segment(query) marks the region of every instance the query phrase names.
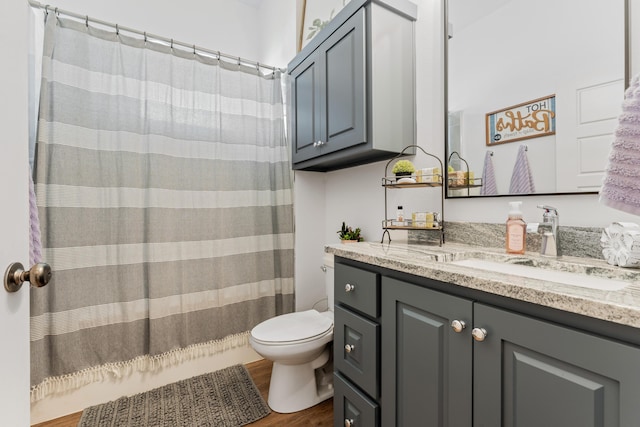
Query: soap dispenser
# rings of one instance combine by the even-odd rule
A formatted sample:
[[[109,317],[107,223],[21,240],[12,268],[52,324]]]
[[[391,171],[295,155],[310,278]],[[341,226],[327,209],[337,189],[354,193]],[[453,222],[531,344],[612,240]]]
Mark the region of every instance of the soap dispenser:
[[[506,225],[506,252],[512,254],[524,254],[526,247],[526,224],[523,219],[523,215],[520,209],[522,203],[521,201],[509,202],[510,208]]]

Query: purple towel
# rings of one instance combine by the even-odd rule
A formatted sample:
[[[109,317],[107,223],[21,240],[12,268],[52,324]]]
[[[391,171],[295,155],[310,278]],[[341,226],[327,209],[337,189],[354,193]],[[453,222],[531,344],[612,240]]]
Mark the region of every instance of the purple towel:
[[[512,175],[510,184],[509,193],[515,194],[520,193],[535,193],[535,187],[527,155],[527,149],[525,145],[521,145],[518,150],[517,156]]]
[[[484,161],[484,166],[482,176],[482,185],[480,192],[481,195],[494,195],[498,194],[493,161],[493,152],[487,151]]]
[[[614,139],[603,181],[603,186],[600,192],[600,202],[610,207],[640,216],[640,75],[635,75],[632,80],[629,87],[625,92],[625,99],[622,105],[622,112],[619,117]]]
[[[34,184],[30,172],[29,177],[29,212],[30,216],[29,237],[29,257],[30,266],[43,261],[42,260],[42,249],[40,227]]]

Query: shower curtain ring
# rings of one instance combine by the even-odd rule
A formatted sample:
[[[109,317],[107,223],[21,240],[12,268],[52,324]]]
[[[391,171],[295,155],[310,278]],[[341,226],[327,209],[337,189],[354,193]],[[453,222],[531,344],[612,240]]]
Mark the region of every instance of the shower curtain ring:
[[[172,40],[171,38],[170,45],[171,50],[173,50],[174,42],[173,38]]]
[[[87,29],[89,26],[89,17],[87,14],[85,18],[85,23]],[[56,11],[57,13],[57,8]]]
[[[147,42],[147,35],[146,31],[143,32],[144,38],[145,45]]]
[[[45,5],[44,12],[45,10],[45,15],[48,15],[48,11],[49,5],[47,5],[49,4]]]
[[[194,43],[193,48],[193,55],[195,56],[197,54],[196,51],[196,46]]]
[[[119,27],[117,23],[115,26],[116,32],[117,37],[119,34]]]
[[[259,73],[260,69],[260,63],[258,62],[256,62],[256,69]]]

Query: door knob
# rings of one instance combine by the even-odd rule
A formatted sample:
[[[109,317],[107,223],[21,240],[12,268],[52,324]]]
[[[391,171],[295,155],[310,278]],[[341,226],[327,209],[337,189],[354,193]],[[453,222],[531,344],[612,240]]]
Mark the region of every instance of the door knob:
[[[464,321],[458,320],[453,320],[451,323],[451,328],[457,333],[461,333],[466,326],[466,324]]]
[[[355,285],[354,285],[347,283],[345,286],[345,292],[351,292],[355,290]]]
[[[472,336],[476,341],[481,342],[485,340],[487,336],[487,331],[483,328],[474,328],[472,331]]]
[[[354,345],[346,344],[345,347],[345,351],[348,353],[350,353],[355,350],[355,346]]]
[[[52,276],[51,267],[45,263],[38,263],[34,265],[28,270],[24,270],[24,267],[21,263],[17,262],[9,265],[4,276],[4,286],[6,291],[11,293],[16,292],[21,288],[23,282],[27,281],[31,283],[31,286],[38,287],[42,287],[48,284]]]

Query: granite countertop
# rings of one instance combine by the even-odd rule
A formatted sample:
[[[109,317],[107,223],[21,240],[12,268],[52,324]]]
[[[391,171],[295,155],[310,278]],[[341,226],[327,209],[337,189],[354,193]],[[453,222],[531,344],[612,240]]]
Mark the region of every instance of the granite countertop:
[[[602,260],[564,256],[558,259],[541,257],[537,252],[527,252],[524,256],[510,255],[496,249],[447,243],[441,247],[398,243],[382,243],[363,242],[358,243],[327,245],[325,251],[334,255],[382,267],[515,299],[558,309],[620,324],[640,328],[640,270],[614,267]],[[454,261],[477,259],[503,263],[537,265],[541,268],[575,273],[606,278],[629,285],[619,290],[609,290],[595,289],[485,270],[458,264]]]

